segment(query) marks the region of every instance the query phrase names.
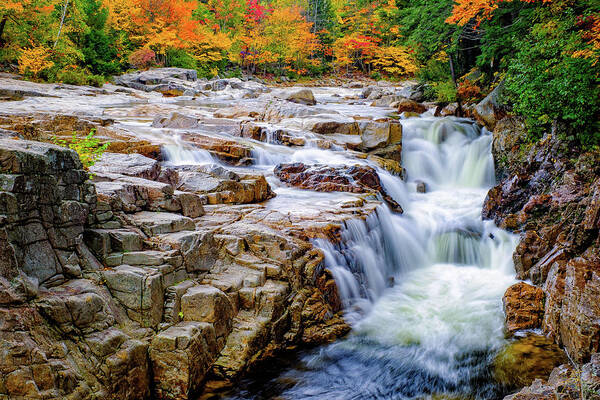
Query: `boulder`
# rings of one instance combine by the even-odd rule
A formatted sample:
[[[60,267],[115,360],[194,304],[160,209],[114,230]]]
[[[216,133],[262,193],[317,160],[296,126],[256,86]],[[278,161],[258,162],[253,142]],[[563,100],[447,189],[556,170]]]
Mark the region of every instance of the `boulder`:
[[[491,131],[493,131],[498,121],[505,117],[507,113],[501,99],[504,84],[501,83],[479,103],[477,105],[473,111],[473,114],[476,120],[481,124],[485,126]]]
[[[520,282],[506,289],[503,299],[504,310],[506,319],[506,330],[511,334],[524,329],[535,329],[541,327],[544,311],[544,293],[541,288],[530,285],[523,282]]]
[[[357,193],[380,193],[393,210],[401,212],[401,208],[385,191],[375,170],[371,167],[358,165],[333,167],[321,165],[315,165],[309,166],[302,163],[295,163],[291,164],[280,164],[274,168],[274,174],[282,181],[300,188],[326,192],[335,191]]]
[[[398,101],[397,108],[399,114],[404,112],[411,113],[416,113],[420,114],[426,112],[427,108],[422,104],[416,102],[416,101],[404,98]]]
[[[309,89],[301,89],[296,91],[289,93],[284,96],[285,100],[295,103],[307,105],[314,105],[317,103],[314,97],[313,92]]]

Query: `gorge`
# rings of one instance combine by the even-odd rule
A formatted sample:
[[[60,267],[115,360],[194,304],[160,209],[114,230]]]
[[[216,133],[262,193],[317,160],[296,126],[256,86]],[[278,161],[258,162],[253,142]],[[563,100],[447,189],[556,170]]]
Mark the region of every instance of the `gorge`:
[[[163,69],[121,77],[118,84],[96,88],[37,84],[1,77],[0,140],[1,191],[0,268],[0,398],[196,399],[223,398],[343,399],[500,398],[524,388],[515,399],[541,399],[559,392],[575,398],[585,381],[592,399],[598,383],[598,230],[600,223],[600,189],[594,160],[581,156],[572,166],[550,136],[533,152],[506,156],[520,139],[518,122],[499,114],[489,98],[467,110],[472,119],[454,117],[451,108],[420,102],[416,83],[277,88],[252,80],[196,80],[192,70]],[[87,176],[75,152],[50,143],[57,137],[88,134],[91,129],[109,147]],[[263,367],[284,354],[294,354],[291,361],[273,370]],[[561,223],[556,211],[579,220]]]

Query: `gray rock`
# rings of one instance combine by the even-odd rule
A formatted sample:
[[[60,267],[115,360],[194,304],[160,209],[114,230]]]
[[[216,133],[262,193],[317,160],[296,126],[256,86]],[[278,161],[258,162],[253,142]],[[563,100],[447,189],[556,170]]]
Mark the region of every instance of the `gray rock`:
[[[152,180],[156,180],[160,174],[161,168],[160,163],[155,160],[136,153],[129,154],[109,153],[104,153],[102,156],[90,169],[91,173],[102,174],[118,174]]]

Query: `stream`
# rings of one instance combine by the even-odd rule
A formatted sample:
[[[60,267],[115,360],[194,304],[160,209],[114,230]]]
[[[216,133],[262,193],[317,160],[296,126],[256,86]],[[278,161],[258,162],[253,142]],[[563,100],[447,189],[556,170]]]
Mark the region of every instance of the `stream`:
[[[340,245],[321,240],[314,241],[326,253],[326,265],[334,275],[352,331],[348,336],[332,344],[311,350],[266,374],[245,381],[233,391],[223,395],[224,399],[399,399],[425,398],[431,396],[492,399],[502,395],[493,381],[491,369],[494,356],[504,344],[502,296],[507,287],[514,283],[512,253],[516,245],[516,237],[499,229],[490,221],[482,221],[481,210],[487,191],[494,185],[494,167],[491,151],[491,134],[467,119],[423,117],[403,120],[403,164],[407,177],[403,180],[383,170],[378,171],[386,190],[404,209],[404,215],[393,213],[384,203],[366,220],[349,220],[344,227]],[[292,201],[300,194],[306,199],[313,192],[287,188],[267,173],[278,163],[298,161],[331,165],[363,163],[368,162],[349,157],[342,151],[317,149],[309,143],[306,147],[296,150],[271,144],[256,147],[260,166],[278,195],[277,202]],[[345,104],[325,103],[342,114],[351,108]],[[319,102],[325,102],[332,91],[321,88]],[[417,186],[425,184],[425,193],[417,192]],[[372,112],[371,108],[362,106],[362,112]]]

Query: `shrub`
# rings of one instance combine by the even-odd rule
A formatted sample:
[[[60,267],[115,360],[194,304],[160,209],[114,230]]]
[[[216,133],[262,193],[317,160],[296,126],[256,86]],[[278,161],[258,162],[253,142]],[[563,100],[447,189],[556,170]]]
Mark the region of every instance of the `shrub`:
[[[105,83],[105,78],[101,76],[93,74],[86,70],[79,69],[76,67],[67,67],[63,69],[56,72],[55,76],[50,79],[50,80],[67,84],[78,85],[89,85],[97,87],[101,87]]]
[[[581,46],[579,33],[571,29],[573,25],[566,21],[559,23],[552,21],[543,24],[539,24],[533,27],[531,34],[518,43],[518,51],[510,64],[506,78],[506,96],[513,103],[515,111],[525,116],[530,133],[537,138],[550,129],[553,122],[567,127],[565,138],[573,137],[583,144],[600,144],[598,117],[600,106],[600,89],[596,78],[600,72],[600,63],[594,64],[592,59],[575,57]]]
[[[35,78],[37,78],[38,74],[44,70],[51,68],[55,63],[49,59],[51,55],[50,49],[42,46],[38,46],[28,49],[22,49],[18,59],[19,63],[19,72],[22,74],[31,74]]]
[[[54,144],[69,148],[77,152],[84,167],[87,171],[99,159],[108,147],[110,143],[100,144],[99,138],[95,138],[96,130],[92,129],[89,134],[82,138],[78,137],[76,133],[74,132],[70,141],[55,137],[52,140]]]
[[[129,63],[136,69],[147,69],[157,64],[155,52],[148,48],[142,48],[130,54],[128,58]]]
[[[179,49],[169,49],[166,54],[167,62],[167,66],[172,67],[176,67],[190,69],[197,69],[197,61],[194,57],[183,50]]]

